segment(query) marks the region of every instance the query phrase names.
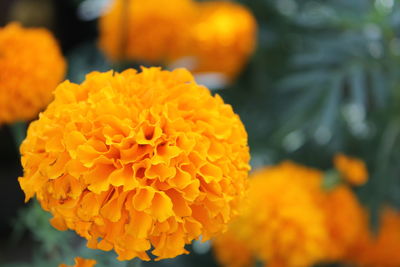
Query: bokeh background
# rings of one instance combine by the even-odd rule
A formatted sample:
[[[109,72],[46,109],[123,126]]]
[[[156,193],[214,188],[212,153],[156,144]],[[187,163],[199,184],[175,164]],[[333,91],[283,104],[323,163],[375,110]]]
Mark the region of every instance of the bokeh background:
[[[226,102],[232,105],[243,121],[248,132],[252,158],[251,163],[253,169],[288,159],[310,166],[326,169],[332,168],[332,157],[339,152],[359,157],[367,163],[370,178],[366,185],[355,190],[360,201],[371,210],[371,222],[376,225],[379,212],[384,203],[400,208],[400,3],[396,0],[244,0],[238,1],[252,11],[258,23],[257,49],[234,81],[217,89]],[[23,194],[16,179],[22,172],[19,161],[19,155],[10,127],[3,125],[0,130],[0,265],[5,266],[53,266],[72,249],[80,249],[89,256],[98,253],[81,247],[81,242],[67,233],[60,233],[50,227],[47,221],[49,217],[34,202],[27,206],[23,201]],[[98,48],[98,18],[110,2],[106,0],[0,0],[0,27],[11,21],[19,21],[25,26],[37,26],[49,28],[58,39],[68,63],[67,79],[81,83],[86,73],[95,70],[104,71],[116,66],[111,64]],[[208,244],[195,243],[190,249],[194,253],[171,260],[143,264],[146,266],[217,266]],[[126,266],[105,255],[104,262],[111,261],[108,266]]]

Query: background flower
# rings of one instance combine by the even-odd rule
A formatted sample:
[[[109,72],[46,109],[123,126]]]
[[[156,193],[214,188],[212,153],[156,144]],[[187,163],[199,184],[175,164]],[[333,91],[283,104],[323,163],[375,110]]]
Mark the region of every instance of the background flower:
[[[379,227],[377,233],[369,232],[357,240],[357,250],[348,257],[350,262],[352,262],[354,266],[369,267],[373,267],[377,266],[382,267],[394,267],[400,265],[400,257],[398,252],[400,248],[400,213],[392,208],[386,207],[380,216]]]
[[[362,251],[360,244],[361,240],[366,240],[363,235],[370,232],[366,211],[350,188],[346,185],[338,185],[329,189],[324,188],[323,173],[315,169],[308,168],[291,162],[285,162],[278,165],[264,168],[257,171],[250,176],[249,201],[242,208],[241,216],[231,224],[228,231],[215,239],[214,246],[216,257],[223,266],[251,266],[251,260],[257,259],[263,262],[268,266],[311,266],[318,264],[341,262],[353,262],[350,258]],[[238,251],[243,250],[243,255]]]
[[[130,60],[143,61],[149,63],[161,63],[165,61],[177,58],[187,51],[189,45],[189,30],[191,25],[191,21],[195,18],[196,12],[196,6],[194,2],[190,0],[151,0],[147,1],[125,0],[114,0],[111,8],[105,15],[101,17],[99,24],[100,34],[100,46],[109,58],[114,61],[121,60]]]
[[[253,173],[250,178],[249,197],[248,206],[243,208],[242,214],[234,226],[234,233],[251,249],[256,257],[271,266],[302,267],[310,266],[325,259],[328,252],[327,247],[329,240],[328,230],[325,224],[325,213],[319,206],[323,196],[320,188],[322,173],[317,170],[305,167],[289,162],[285,162],[276,166],[264,168]]]
[[[100,31],[100,46],[109,58],[114,61],[129,60],[168,65],[172,68],[185,67],[197,74],[199,80],[208,83],[212,77],[221,80],[221,84],[228,82],[238,75],[255,49],[256,41],[257,24],[254,17],[250,11],[240,4],[224,1],[199,3],[188,0],[176,0],[172,1],[154,0],[142,2],[133,0],[115,0],[111,8],[101,17],[99,25]]]
[[[28,201],[35,194],[43,208],[53,214],[52,224],[59,230],[72,229],[88,240],[89,247],[108,251],[114,249],[121,261],[138,257],[148,261],[147,251],[153,248],[151,252],[160,259],[173,257],[187,252],[183,246],[200,237],[206,240],[225,229],[226,225],[238,212],[238,206],[245,192],[249,155],[246,132],[239,118],[219,96],[211,96],[207,88],[197,85],[190,73],[182,69],[169,72],[155,68],[145,69],[140,73],[130,69],[120,73],[91,73],[81,85],[65,82],[58,87],[55,93],[55,99],[37,121],[33,122],[29,128],[28,135],[21,148],[24,177],[18,179]]]
[[[11,23],[0,29],[0,124],[32,119],[51,101],[53,91],[58,84],[64,77],[66,68],[66,64],[59,47],[56,41],[50,32],[45,29],[39,28],[23,28],[19,23]]]
[[[361,237],[365,232],[369,231],[368,219],[366,211],[364,207],[362,207],[356,196],[351,189],[344,185],[339,185],[330,191],[326,192],[325,204],[323,206],[324,211],[326,214],[326,220],[330,238],[327,261],[342,261],[354,252]]]
[[[191,50],[188,56],[192,57],[192,65],[190,69],[195,73],[218,73],[224,75],[229,80],[237,76],[255,50],[257,31],[257,24],[251,12],[243,6],[236,3],[225,1],[212,1],[210,2],[199,3],[199,15],[191,30]]]
[[[238,237],[237,231],[241,229],[237,227],[233,227],[234,223],[229,228],[227,232],[217,236],[213,241],[213,251],[216,258],[222,266],[231,267],[241,267],[252,266],[255,264],[256,260],[253,254],[254,254],[248,246],[248,244]]]
[[[334,159],[334,164],[336,169],[340,172],[344,179],[348,181],[350,184],[357,185],[361,185],[366,183],[368,179],[368,174],[366,166],[364,162],[359,159],[347,156],[343,154],[337,154]]]

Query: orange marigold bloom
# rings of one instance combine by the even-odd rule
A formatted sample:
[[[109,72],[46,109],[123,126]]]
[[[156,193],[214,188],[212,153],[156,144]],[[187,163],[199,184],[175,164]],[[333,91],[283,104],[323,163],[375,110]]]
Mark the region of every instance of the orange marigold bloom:
[[[361,236],[368,230],[368,220],[365,211],[352,191],[347,186],[341,185],[326,193],[326,199],[323,207],[326,214],[326,219],[328,226],[330,238],[329,247],[329,255],[328,260],[336,261],[337,260],[341,260],[346,257],[349,253],[354,251],[356,245],[359,241]]]
[[[32,123],[21,149],[24,176],[18,180],[28,200],[35,195],[43,207],[53,214],[52,224],[58,229],[72,229],[87,239],[89,247],[105,250],[114,249],[120,260],[128,260],[137,257],[148,261],[147,250],[160,259],[173,257],[187,252],[183,247],[201,235],[206,240],[225,229],[227,224],[237,212],[246,187],[249,156],[246,131],[238,116],[218,95],[212,96],[207,88],[197,85],[188,71],[181,69],[171,72],[153,68],[143,68],[141,74],[132,69],[119,73],[90,73],[81,85],[66,81],[55,90],[55,99],[41,115],[39,120]]]
[[[325,222],[325,215],[320,206],[323,197],[320,188],[322,174],[320,171],[301,166],[290,162],[285,162],[276,166],[265,168],[255,172],[250,178],[249,197],[248,207],[244,208],[243,214],[234,225],[234,231],[240,239],[247,243],[250,248],[258,258],[272,266],[297,267],[306,267],[323,260],[327,254],[327,245],[329,241],[329,236]]]
[[[189,43],[189,29],[191,22],[195,17],[196,4],[191,0],[148,0],[144,1],[136,0],[115,0],[110,10],[101,17],[99,22],[100,38],[99,45],[109,58],[114,61],[123,60],[130,60],[143,61],[153,63],[158,63],[168,60],[174,59],[182,55],[188,49]]]
[[[5,123],[9,123],[20,120],[28,120],[33,118],[52,100],[52,93],[59,82],[63,79],[65,72],[66,64],[56,41],[48,30],[40,28],[23,28],[17,23],[11,23],[0,29],[0,124]]]
[[[342,260],[342,262],[348,263],[352,266],[361,266],[366,267],[371,265],[367,264],[371,262],[370,248],[373,242],[372,234],[369,225],[361,228],[358,235],[356,240],[351,247],[349,247],[346,254]]]
[[[389,208],[386,208],[381,216],[380,229],[377,237],[369,253],[373,258],[369,266],[390,267],[396,267],[400,266],[400,212],[394,210]]]
[[[386,208],[381,215],[380,221],[380,225],[378,233],[375,237],[368,239],[361,240],[359,245],[360,249],[357,255],[351,257],[352,262],[357,266],[370,267],[396,267],[400,266],[400,213],[390,208]],[[369,236],[373,236],[372,232]]]
[[[80,257],[76,257],[75,260],[75,265],[71,266],[64,264],[60,264],[59,267],[91,267],[95,266],[96,262],[96,260],[90,259],[85,259]]]
[[[250,55],[254,52],[256,43],[257,24],[255,19],[251,12],[246,8],[236,3],[225,1],[214,1],[210,2],[199,3],[199,7],[200,13],[196,22],[191,29],[191,55],[194,60],[191,70],[196,73],[220,73],[225,75],[230,79],[235,77],[241,70],[246,63]]]
[[[232,224],[228,231],[216,237],[213,241],[213,249],[216,259],[220,262],[222,266],[229,267],[243,267],[254,266],[255,262],[255,258],[251,250],[246,243],[238,237],[236,230],[240,230],[240,228],[236,229]]]
[[[343,178],[347,180],[350,183],[354,185],[361,185],[366,183],[368,179],[368,174],[367,169],[364,162],[359,159],[347,156],[343,154],[337,154],[334,159],[334,164],[336,169],[342,174]]]

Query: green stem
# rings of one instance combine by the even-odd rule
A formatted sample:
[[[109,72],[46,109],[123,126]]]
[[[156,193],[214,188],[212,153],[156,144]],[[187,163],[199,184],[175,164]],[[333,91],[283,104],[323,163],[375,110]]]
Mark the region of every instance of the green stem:
[[[14,138],[15,144],[18,151],[19,151],[20,146],[25,138],[26,136],[26,122],[17,122],[11,125],[10,124],[10,129]]]

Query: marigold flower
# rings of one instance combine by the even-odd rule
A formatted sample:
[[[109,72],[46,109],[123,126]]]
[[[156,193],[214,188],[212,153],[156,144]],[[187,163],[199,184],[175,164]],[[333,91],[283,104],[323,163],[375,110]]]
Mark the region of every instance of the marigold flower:
[[[379,232],[371,251],[372,255],[374,259],[370,265],[372,266],[387,267],[396,267],[400,266],[400,253],[399,255],[400,247],[400,212],[394,210],[387,207],[383,212],[381,219]]]
[[[179,57],[186,52],[189,46],[189,29],[191,22],[195,17],[196,5],[192,0],[148,0],[144,1],[132,0],[115,0],[110,10],[101,17],[99,22],[100,38],[99,45],[109,58],[114,61],[123,60],[128,60],[143,61],[151,63],[158,63]]]
[[[326,193],[325,203],[323,208],[326,213],[326,219],[328,226],[330,236],[329,249],[329,254],[327,260],[335,261],[345,259],[350,252],[354,251],[356,245],[359,241],[360,236],[368,230],[368,220],[365,211],[354,194],[347,186],[341,185]]]
[[[200,236],[206,240],[225,229],[227,224],[237,212],[246,187],[249,156],[247,134],[239,118],[218,95],[212,96],[207,88],[197,85],[188,71],[181,69],[171,72],[153,68],[143,68],[141,74],[132,69],[119,73],[90,73],[81,85],[66,81],[55,90],[55,99],[41,115],[39,119],[31,124],[21,150],[24,175],[19,181],[27,200],[36,195],[43,208],[53,214],[52,225],[60,230],[71,229],[88,240],[88,247],[104,250],[114,249],[120,260],[128,260],[137,257],[148,261],[147,250],[160,259],[173,257],[186,252],[184,246]]]
[[[251,250],[246,243],[238,237],[238,233],[236,231],[241,229],[231,225],[228,231],[216,237],[213,241],[213,249],[216,259],[220,262],[222,266],[229,267],[243,267],[254,266],[255,262],[255,258]]]
[[[374,267],[396,267],[400,266],[400,257],[399,253],[400,249],[400,213],[390,208],[386,208],[381,215],[378,234],[374,237],[372,233],[369,235],[373,238],[363,239],[359,241],[359,249],[358,253],[350,258],[352,263],[357,266]]]
[[[9,123],[20,120],[28,120],[33,118],[52,100],[52,93],[59,82],[63,79],[65,72],[66,64],[56,41],[48,30],[41,28],[23,28],[17,23],[11,23],[0,29],[0,124],[5,123]]]
[[[207,2],[199,3],[199,7],[200,13],[196,22],[191,29],[191,55],[194,59],[194,63],[191,70],[196,73],[221,73],[225,75],[230,79],[234,78],[240,71],[247,62],[250,55],[254,52],[256,41],[257,24],[255,18],[249,10],[242,6],[236,3],[225,1],[215,1],[213,2]]]
[[[59,267],[91,267],[95,266],[96,262],[96,260],[90,259],[85,259],[80,257],[76,257],[75,260],[75,265],[71,266],[69,266],[65,264],[60,264]]]
[[[350,266],[365,266],[365,267],[369,266],[371,256],[369,251],[373,242],[372,233],[368,224],[367,227],[362,227],[359,232],[359,236],[357,236],[356,242],[350,247],[348,249],[346,254],[342,260],[342,262],[347,263],[352,265]]]
[[[272,266],[299,267],[306,267],[325,259],[327,253],[327,245],[329,241],[329,234],[325,222],[325,215],[320,206],[323,197],[320,189],[322,173],[320,171],[301,166],[290,162],[285,162],[276,166],[265,168],[255,172],[250,178],[249,197],[248,207],[244,208],[243,215],[237,220],[233,230],[241,240],[247,244],[257,257]]]
[[[364,162],[356,158],[350,157],[343,154],[337,154],[334,159],[334,164],[336,169],[342,174],[343,178],[347,180],[350,184],[357,185],[361,185],[366,183],[368,179],[368,174],[367,169]]]

